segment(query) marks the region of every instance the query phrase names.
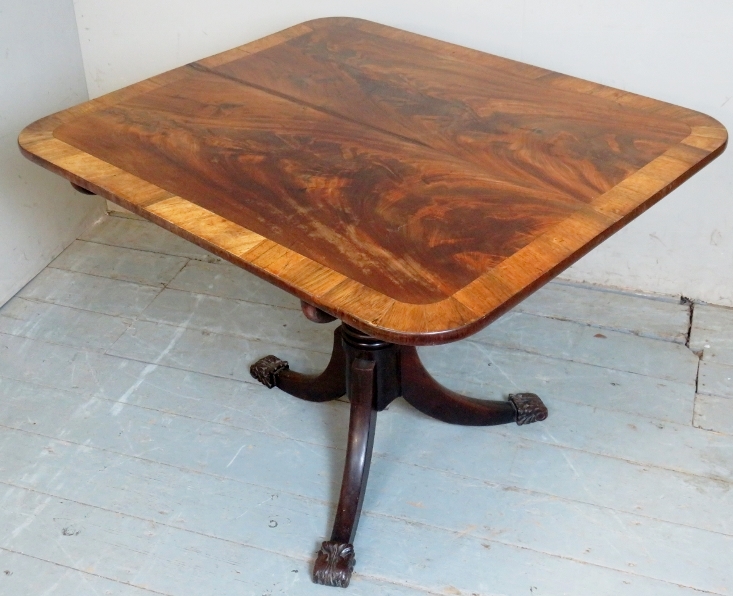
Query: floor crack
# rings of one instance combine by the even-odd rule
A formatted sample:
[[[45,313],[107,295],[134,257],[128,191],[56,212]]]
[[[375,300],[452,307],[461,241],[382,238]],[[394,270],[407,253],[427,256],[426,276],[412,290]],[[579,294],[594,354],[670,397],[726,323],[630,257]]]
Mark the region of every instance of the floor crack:
[[[690,346],[693,322],[695,311],[695,304],[693,300],[684,296],[680,296],[680,303],[688,306],[688,327],[685,342],[685,346],[692,351],[697,356],[698,360],[696,370],[694,383],[695,391],[693,405],[692,419],[691,422],[692,426],[696,426],[695,421],[695,409],[697,405],[697,399],[699,388],[700,372],[703,355],[703,350],[694,351]]]
[[[685,340],[685,346],[689,348],[690,347],[690,343],[692,328],[694,313],[694,302],[693,300],[682,295],[680,298],[680,304],[687,305],[688,309],[688,327]],[[701,356],[697,353],[698,357]]]

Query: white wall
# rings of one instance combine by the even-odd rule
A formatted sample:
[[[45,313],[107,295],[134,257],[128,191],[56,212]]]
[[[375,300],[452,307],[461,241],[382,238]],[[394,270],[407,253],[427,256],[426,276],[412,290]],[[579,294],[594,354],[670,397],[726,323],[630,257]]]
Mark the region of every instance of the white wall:
[[[23,158],[17,147],[17,135],[24,126],[41,117],[87,99],[87,93],[72,0],[0,0],[0,305],[8,300],[81,233],[92,220],[103,215],[103,200],[75,193],[67,182]]]
[[[523,61],[678,104],[710,114],[733,130],[733,3],[722,0],[502,0],[372,0],[363,3],[352,0],[248,0],[127,0],[113,3],[94,0],[75,0],[83,57],[90,96],[96,96],[191,61],[230,48],[302,21],[323,16],[358,16]],[[733,307],[733,148],[683,186],[565,273],[568,278],[653,292],[677,294]]]

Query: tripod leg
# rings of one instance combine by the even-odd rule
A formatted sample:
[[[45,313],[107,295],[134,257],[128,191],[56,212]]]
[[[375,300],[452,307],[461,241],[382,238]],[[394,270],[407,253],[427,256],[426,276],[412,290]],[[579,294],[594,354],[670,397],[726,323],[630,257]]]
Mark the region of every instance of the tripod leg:
[[[539,397],[531,393],[522,393],[510,395],[508,401],[484,400],[463,396],[440,385],[427,371],[422,364],[414,347],[402,346],[401,353],[402,394],[405,400],[424,414],[445,422],[460,425],[483,426],[504,424],[512,422],[522,425],[546,419],[548,414],[547,409]]]
[[[348,586],[355,562],[353,543],[362,507],[368,476],[372,452],[377,412],[375,405],[375,361],[355,358],[351,364],[348,392],[351,403],[351,409],[346,459],[338,506],[330,541],[323,542],[315,563],[313,574],[314,583],[344,588]]]
[[[346,394],[345,370],[346,360],[342,340],[341,326],[334,331],[334,338],[333,349],[330,361],[323,373],[319,375],[307,375],[295,372],[290,370],[286,361],[281,360],[275,356],[266,356],[255,363],[250,368],[250,372],[253,377],[269,388],[276,387],[298,398],[314,402],[322,402],[336,399]]]

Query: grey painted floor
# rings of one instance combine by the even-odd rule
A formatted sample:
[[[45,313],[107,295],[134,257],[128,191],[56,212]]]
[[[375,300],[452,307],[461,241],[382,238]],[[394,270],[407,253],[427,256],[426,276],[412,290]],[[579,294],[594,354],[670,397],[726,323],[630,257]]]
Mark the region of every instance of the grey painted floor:
[[[247,366],[262,355],[275,352],[301,371],[318,371],[327,362],[333,325],[317,326],[302,318],[295,299],[146,222],[116,214],[72,245],[0,311],[0,595],[218,595],[335,594],[334,589],[311,585],[309,577],[314,551],[329,532],[340,480],[348,418],[348,403],[310,404],[262,387],[250,380]],[[426,365],[442,383],[473,396],[499,398],[518,390],[539,392],[551,410],[548,421],[524,427],[465,428],[435,422],[398,401],[379,417],[372,472],[356,548],[357,566],[349,594],[653,596],[733,593],[733,311],[554,282],[482,333],[450,346],[420,349]]]

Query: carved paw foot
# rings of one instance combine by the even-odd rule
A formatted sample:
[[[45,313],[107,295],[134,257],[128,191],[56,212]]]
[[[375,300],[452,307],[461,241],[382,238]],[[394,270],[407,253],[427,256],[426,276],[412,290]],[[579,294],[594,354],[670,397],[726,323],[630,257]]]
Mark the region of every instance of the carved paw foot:
[[[545,420],[548,415],[548,410],[540,398],[536,394],[530,393],[509,394],[509,400],[514,406],[516,410],[516,424],[522,425]]]
[[[289,368],[288,362],[282,360],[272,355],[268,355],[255,362],[250,368],[250,372],[251,376],[269,388],[275,387],[277,382],[277,375],[284,370]]]
[[[318,584],[328,586],[345,588],[348,586],[355,563],[355,557],[353,545],[331,541],[324,541],[318,553],[313,572],[313,581]]]

